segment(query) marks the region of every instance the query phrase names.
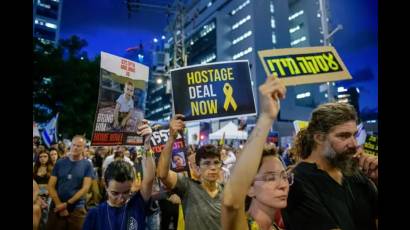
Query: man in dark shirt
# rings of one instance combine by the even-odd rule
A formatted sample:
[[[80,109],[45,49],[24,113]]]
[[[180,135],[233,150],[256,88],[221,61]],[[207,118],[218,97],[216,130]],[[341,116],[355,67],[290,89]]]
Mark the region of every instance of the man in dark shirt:
[[[357,130],[356,124],[357,116],[355,109],[351,105],[343,103],[326,103],[313,111],[311,120],[307,128],[300,131],[297,135],[294,146],[302,161],[294,168],[295,181],[290,190],[288,200],[288,206],[282,212],[283,217],[287,230],[303,229],[324,230],[334,229],[351,230],[359,230],[376,229],[378,214],[377,210],[378,194],[376,185],[378,180],[378,158],[364,154],[359,151],[355,137]]]

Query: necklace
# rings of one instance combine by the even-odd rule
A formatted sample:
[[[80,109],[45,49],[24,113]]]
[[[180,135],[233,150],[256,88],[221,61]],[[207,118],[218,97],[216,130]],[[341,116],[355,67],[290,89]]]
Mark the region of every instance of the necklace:
[[[110,214],[108,206],[109,206],[108,201],[107,202],[107,215],[109,224],[110,230],[113,230],[112,225],[110,220],[111,218],[110,219]],[[125,218],[125,214],[127,206],[127,203],[124,208],[122,222],[121,220],[120,230],[122,230],[122,228]]]

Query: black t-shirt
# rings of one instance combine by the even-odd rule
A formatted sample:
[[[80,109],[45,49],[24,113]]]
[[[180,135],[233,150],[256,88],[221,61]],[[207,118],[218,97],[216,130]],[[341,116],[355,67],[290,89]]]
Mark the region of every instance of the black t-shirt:
[[[311,163],[301,162],[294,168],[295,178],[294,184],[290,188],[287,208],[282,210],[282,215],[287,230],[296,230],[300,229],[307,230],[327,230],[335,228],[339,228],[343,230],[371,230],[376,229],[375,221],[378,216],[378,194],[377,189],[373,183],[365,176],[361,174],[349,177],[344,175],[342,185],[339,184],[324,171],[317,168],[317,164]]]
[[[42,176],[38,176],[37,173],[34,176],[34,181],[35,179],[36,183],[40,185],[41,184],[48,184],[48,183],[50,176],[46,175]]]

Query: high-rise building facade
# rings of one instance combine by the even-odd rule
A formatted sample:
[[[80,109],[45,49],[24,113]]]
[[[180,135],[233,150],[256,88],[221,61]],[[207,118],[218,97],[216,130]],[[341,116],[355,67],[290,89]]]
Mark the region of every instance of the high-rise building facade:
[[[38,38],[42,42],[46,44],[50,44],[57,45],[59,38],[61,16],[63,0],[33,0],[33,37]]]
[[[323,41],[318,0],[200,0],[189,2],[184,29],[188,65],[221,61],[240,60],[248,60],[250,64],[252,82],[257,105],[259,105],[258,86],[265,81],[266,75],[257,53],[259,50],[300,47],[317,46],[323,45]],[[311,84],[307,85],[288,87],[287,97],[281,104],[280,121],[287,122],[295,120],[307,120],[313,108],[327,100],[327,84]],[[212,129],[219,128],[218,125],[212,125]],[[285,130],[286,134],[291,135],[290,130]],[[173,46],[171,38],[168,45]]]

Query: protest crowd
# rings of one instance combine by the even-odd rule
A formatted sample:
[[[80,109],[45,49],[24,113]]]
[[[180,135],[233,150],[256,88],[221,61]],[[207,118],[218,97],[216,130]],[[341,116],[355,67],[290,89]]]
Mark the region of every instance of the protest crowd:
[[[314,230],[327,229],[377,229],[378,211],[378,157],[365,154],[355,138],[358,118],[355,109],[347,103],[325,103],[313,110],[308,126],[297,133],[290,147],[285,150],[271,143],[266,143],[268,133],[280,110],[280,101],[286,97],[286,88],[280,79],[269,78],[259,87],[260,113],[256,125],[243,145],[235,147],[226,145],[223,139],[217,144],[187,145],[185,159],[180,159],[171,153],[178,136],[184,132],[185,126],[184,116],[178,113],[169,121],[169,137],[157,160],[153,153],[150,140],[153,129],[146,120],[138,126],[136,132],[145,138],[142,146],[89,146],[85,137],[80,135],[73,136],[69,147],[60,141],[46,147],[39,136],[33,137],[33,229],[105,229],[109,230],[118,229],[185,229],[189,230],[208,229],[310,229]],[[176,172],[171,169],[172,160],[176,166],[187,165],[187,171]]]

